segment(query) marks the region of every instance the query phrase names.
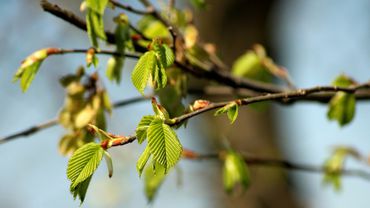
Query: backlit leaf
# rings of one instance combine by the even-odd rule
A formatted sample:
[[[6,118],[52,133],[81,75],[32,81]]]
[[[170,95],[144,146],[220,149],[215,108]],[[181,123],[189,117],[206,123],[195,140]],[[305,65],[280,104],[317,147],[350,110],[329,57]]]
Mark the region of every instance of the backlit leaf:
[[[149,146],[147,146],[141,155],[137,162],[136,167],[140,177],[142,173],[142,171],[143,171],[146,164],[149,159],[150,155],[150,153]]]
[[[137,128],[136,129],[136,135],[138,143],[141,144],[147,137],[147,130],[152,121],[153,121],[154,117],[155,116],[147,115],[149,116],[144,116],[139,123]]]
[[[175,165],[179,159],[182,151],[182,147],[179,141],[175,132],[169,125],[165,124],[163,120],[159,118],[155,118],[151,123],[147,131],[148,140],[148,144],[150,151],[153,156],[155,161],[162,165],[167,170]]]
[[[224,185],[226,192],[231,193],[234,189],[237,184],[239,184],[243,186],[241,187],[245,190],[249,185],[250,180],[248,170],[246,164],[243,159],[240,155],[232,151],[231,151],[227,153],[225,160],[223,171],[223,177]]]
[[[152,71],[155,70],[156,66],[156,57],[155,52],[151,51],[149,51],[142,55],[138,61],[132,73],[131,79],[133,84],[140,93],[143,94],[149,78]]]
[[[68,163],[67,172],[67,176],[71,183],[71,189],[73,189],[78,185],[87,179],[92,176],[99,164],[103,156],[104,151],[100,144],[95,143],[91,142],[91,143],[86,144],[74,152]]]
[[[334,97],[330,100],[329,107],[329,109],[327,115],[330,120],[336,120],[340,126],[343,126],[350,123],[353,119],[355,114],[356,100],[355,95],[343,92],[337,92]]]
[[[145,194],[149,202],[152,202],[160,186],[163,182],[165,178],[166,174],[166,169],[162,166],[160,164],[153,162],[153,165],[147,166],[147,169],[146,167],[144,175],[145,189]]]
[[[224,113],[227,113],[227,115],[232,124],[233,123],[234,123],[238,115],[238,110],[239,108],[237,103],[236,102],[232,102],[217,110],[214,115],[216,116],[220,115]]]
[[[21,65],[18,69],[15,75],[14,74],[13,82],[19,80],[20,78],[20,85],[23,92],[25,92],[29,87],[39,69],[40,66],[43,61],[48,55],[48,49],[43,49],[37,51],[33,53],[24,60],[23,61]]]
[[[86,17],[87,30],[89,38],[91,43],[95,48],[99,48],[98,39],[99,38],[106,40],[106,35],[105,35],[103,18],[102,14],[100,14],[93,10],[88,8],[87,10]]]
[[[107,63],[106,75],[109,80],[114,81],[118,84],[121,81],[122,71],[124,63],[124,59],[120,57],[114,56],[110,58],[109,59]]]

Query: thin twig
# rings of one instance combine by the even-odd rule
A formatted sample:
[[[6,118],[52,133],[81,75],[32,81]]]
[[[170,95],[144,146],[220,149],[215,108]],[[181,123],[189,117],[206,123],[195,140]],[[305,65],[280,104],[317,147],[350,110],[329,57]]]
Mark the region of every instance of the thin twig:
[[[10,135],[0,138],[0,144],[2,144],[13,140],[19,138],[29,136],[40,131],[57,125],[58,123],[58,118],[55,118],[48,121],[30,127],[26,129],[22,130]],[[143,101],[148,99],[152,97],[151,93],[149,95],[131,98],[113,103],[113,108],[118,108],[131,104]]]
[[[151,15],[151,11],[141,10],[135,8],[130,5],[126,5],[114,0],[110,0],[110,1],[114,6],[128,11],[139,15]]]
[[[321,174],[327,172],[326,168],[323,166],[318,166],[306,164],[296,163],[290,161],[279,159],[274,159],[262,158],[254,156],[243,156],[244,161],[250,166],[258,166],[277,167],[290,170],[302,171],[306,172],[317,173]],[[188,149],[184,149],[182,155],[183,158],[193,160],[205,160],[216,159],[218,160],[223,158],[225,154],[224,152],[215,153],[207,154],[200,154]],[[360,169],[342,169],[338,174],[346,176],[354,176],[362,178],[370,181],[370,173]]]

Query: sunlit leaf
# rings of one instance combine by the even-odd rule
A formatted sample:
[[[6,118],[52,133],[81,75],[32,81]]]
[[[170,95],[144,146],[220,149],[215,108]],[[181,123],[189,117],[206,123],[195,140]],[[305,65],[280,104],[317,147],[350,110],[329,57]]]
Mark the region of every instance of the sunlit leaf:
[[[74,152],[68,163],[67,172],[68,179],[71,181],[71,187],[73,188],[77,186],[77,185],[85,180],[92,175],[98,166],[103,156],[104,151],[102,147],[98,144],[92,142],[87,144],[86,144]]]
[[[352,94],[344,92],[337,92],[332,98],[330,101],[327,115],[329,120],[336,120],[340,126],[343,126],[350,123],[353,119],[355,114],[356,102],[356,98],[354,94]],[[343,87],[348,87],[356,83],[350,78],[344,75],[340,75],[334,80],[333,84],[334,86]]]
[[[355,149],[348,147],[342,146],[338,146],[340,147],[335,148],[331,156],[324,162],[325,174],[323,180],[324,185],[325,184],[329,184],[333,186],[334,190],[339,191],[341,188],[341,181],[342,171],[344,167],[345,160],[350,156],[359,159],[360,155]]]
[[[149,146],[147,146],[141,155],[137,162],[136,167],[140,177],[142,173],[142,171],[143,171],[146,164],[149,159],[150,155],[150,151]]]
[[[23,92],[25,92],[29,87],[39,69],[40,66],[44,59],[47,58],[48,54],[48,49],[43,49],[37,51],[33,53],[24,60],[23,61],[21,65],[18,69],[15,75],[14,74],[13,82],[19,80],[20,78],[20,85]]]
[[[182,151],[182,147],[178,139],[176,134],[172,128],[166,124],[165,124],[163,120],[156,117],[151,123],[147,131],[148,140],[148,144],[150,151],[153,156],[155,161],[162,165],[167,170],[175,165],[179,159]]]
[[[138,91],[142,94],[143,94],[151,73],[156,67],[157,62],[156,57],[156,55],[154,51],[149,51],[142,55],[138,61],[132,73],[131,78],[132,82]]]
[[[147,130],[149,126],[155,117],[150,115],[146,116],[144,116],[139,123],[137,128],[136,129],[136,135],[138,143],[141,144],[147,137]]]
[[[169,115],[166,109],[158,103],[155,97],[152,97],[151,101],[153,110],[156,115],[159,116],[162,120],[169,119]]]
[[[86,18],[87,30],[89,38],[91,43],[95,48],[99,48],[98,39],[99,38],[106,40],[106,37],[104,29],[103,15],[89,8],[87,9]]]
[[[145,192],[145,194],[149,202],[152,202],[160,186],[163,182],[165,178],[166,174],[166,170],[163,166],[159,164],[154,162],[153,165],[150,166],[148,165],[144,172]]]
[[[107,63],[106,76],[107,76],[109,80],[114,81],[118,84],[121,81],[122,71],[124,63],[124,59],[120,57],[114,56],[110,58],[109,59]]]
[[[206,0],[190,0],[190,2],[195,8],[200,9],[205,9],[207,6]]]
[[[227,115],[232,124],[233,123],[234,123],[238,115],[238,110],[239,108],[237,103],[236,102],[232,102],[217,110],[214,115],[216,116],[220,115],[224,113],[227,113]]]
[[[240,184],[244,190],[249,186],[250,179],[248,171],[246,164],[243,159],[240,155],[232,151],[231,151],[227,153],[225,160],[223,171],[223,179],[225,190],[229,193],[231,193],[234,189],[237,184]]]

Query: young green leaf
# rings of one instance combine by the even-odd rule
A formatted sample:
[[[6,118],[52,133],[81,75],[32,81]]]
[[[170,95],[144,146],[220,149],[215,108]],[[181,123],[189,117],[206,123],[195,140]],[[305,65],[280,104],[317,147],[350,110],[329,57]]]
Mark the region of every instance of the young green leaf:
[[[172,50],[168,45],[162,43],[161,44],[159,40],[155,39],[152,44],[153,44],[154,51],[155,51],[159,59],[160,63],[164,68],[168,68],[170,66],[174,63],[175,58],[174,54]]]
[[[153,156],[155,161],[162,165],[167,170],[175,165],[179,159],[182,151],[182,147],[179,141],[175,132],[169,125],[165,124],[163,120],[159,118],[155,118],[151,123],[147,131],[148,140],[148,144],[150,151]]]
[[[153,110],[156,115],[159,116],[162,120],[169,119],[169,115],[166,109],[158,103],[155,97],[152,97],[151,101]]]
[[[136,134],[138,143],[141,144],[147,137],[147,130],[149,126],[155,117],[151,115],[147,115],[149,116],[144,116],[139,123],[137,128],[136,129]]]
[[[163,182],[165,178],[166,174],[166,168],[155,162],[153,162],[153,165],[149,166],[145,169],[144,177],[145,187],[145,194],[149,202],[152,202],[160,186]]]
[[[25,92],[29,87],[39,69],[40,66],[44,59],[47,58],[48,54],[48,49],[43,49],[37,51],[33,53],[24,60],[23,61],[21,65],[18,69],[15,75],[14,74],[13,82],[19,80],[20,78],[20,85],[23,92]]]
[[[241,184],[243,189],[245,190],[249,185],[250,180],[249,175],[249,173],[246,164],[243,159],[240,155],[232,151],[230,151],[226,156],[223,171],[223,177],[224,185],[226,192],[231,193],[234,189],[236,185],[237,184]]]
[[[103,15],[101,14],[100,14],[92,9],[88,8],[87,10],[86,17],[87,30],[89,38],[91,43],[95,48],[99,48],[98,39],[99,38],[106,40],[106,37],[104,29]]]
[[[99,61],[97,56],[96,55],[95,50],[94,48],[90,48],[87,52],[86,55],[86,59],[87,67],[89,67],[91,66],[92,63],[96,69],[97,65],[98,66]]]
[[[232,102],[217,110],[214,115],[216,116],[220,115],[224,113],[227,113],[227,115],[232,124],[233,123],[234,123],[238,115],[238,110],[239,108],[237,103],[236,102]]]
[[[167,84],[167,77],[165,69],[160,63],[157,59],[156,67],[152,72],[151,77],[152,75],[152,84],[154,88],[156,90],[164,88]]]
[[[264,62],[267,58],[265,52],[265,51],[262,47],[262,46],[257,45],[259,47],[256,47],[254,51],[250,50],[248,51],[237,59],[234,63],[232,67],[232,74],[236,76],[244,77],[248,78],[265,82],[270,82],[272,77],[270,71],[269,73],[269,69],[265,66]]]
[[[84,201],[88,187],[90,183],[92,176],[91,176],[76,186],[77,187],[72,188],[71,186],[70,190],[75,200],[77,196],[78,196],[80,200],[80,204],[81,206]]]
[[[205,9],[207,6],[207,4],[205,0],[190,0],[190,3],[197,9]]]
[[[106,75],[109,80],[114,81],[118,84],[121,80],[121,76],[124,63],[124,59],[120,57],[114,56],[110,58],[109,59],[107,63]]]
[[[136,167],[139,174],[140,177],[142,173],[142,171],[143,171],[146,164],[149,159],[150,155],[150,151],[149,146],[146,146],[145,150],[143,152],[137,162]]]
[[[95,12],[102,15],[104,14],[104,11],[106,7],[109,0],[86,0],[86,6],[91,9]]]
[[[132,74],[131,78],[134,85],[141,94],[143,94],[149,78],[152,71],[155,70],[157,62],[156,57],[156,55],[154,51],[149,51],[145,53],[145,54],[141,56],[136,65],[132,73]]]
[[[97,144],[92,142],[87,144],[86,144],[74,152],[68,163],[67,172],[67,176],[71,183],[71,189],[75,189],[78,185],[87,179],[92,176],[99,164],[103,156],[104,151],[100,144]]]
[[[112,158],[108,152],[106,151],[104,151],[104,158],[106,162],[107,165],[109,178],[111,178],[113,175],[113,165]]]
[[[327,115],[329,120],[336,120],[340,126],[343,126],[350,123],[353,119],[355,114],[356,102],[356,100],[355,95],[349,93],[343,92],[337,92],[332,98],[330,101]],[[355,82],[355,81],[345,75],[342,74],[335,79],[332,84],[335,86],[342,87],[348,87],[356,83]]]
[[[234,123],[236,119],[238,116],[238,110],[239,108],[237,104],[234,104],[236,105],[232,105],[228,110],[227,113],[228,117],[232,124],[233,123]]]
[[[344,92],[337,92],[334,97],[330,100],[328,113],[327,114],[329,120],[336,120],[340,126],[343,126],[350,123],[353,119],[355,114],[356,100],[355,95],[346,93]]]
[[[349,156],[351,156],[358,159],[360,156],[358,152],[354,149],[349,147],[347,147],[340,146],[335,149],[334,150],[331,156],[324,162],[325,174],[323,180],[324,185],[325,184],[332,184],[335,191],[339,191],[341,188],[341,175],[344,165],[345,159]]]

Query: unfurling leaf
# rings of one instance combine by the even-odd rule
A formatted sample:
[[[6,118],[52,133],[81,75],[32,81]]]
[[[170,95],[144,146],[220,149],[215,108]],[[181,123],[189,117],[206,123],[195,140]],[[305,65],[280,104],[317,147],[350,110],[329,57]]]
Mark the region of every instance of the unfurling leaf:
[[[40,66],[44,59],[48,57],[48,50],[50,49],[43,49],[37,51],[33,53],[24,60],[23,61],[21,65],[18,69],[15,75],[14,74],[13,82],[19,80],[20,78],[20,85],[23,92],[25,92],[29,87],[39,69]]]
[[[138,143],[141,144],[147,137],[147,130],[151,123],[155,117],[150,115],[146,116],[144,116],[139,123],[137,128],[136,129],[136,134]]]
[[[200,9],[205,9],[207,6],[206,0],[190,0],[191,3],[195,8]]]
[[[350,123],[353,119],[355,114],[356,102],[356,98],[354,94],[352,94],[344,92],[337,92],[332,98],[330,101],[327,115],[329,120],[336,120],[340,126],[343,126]],[[348,87],[356,83],[350,78],[344,75],[341,75],[335,79],[333,83],[334,86],[343,87]]]
[[[97,57],[95,52],[97,51],[93,48],[92,48],[88,49],[88,50],[86,54],[86,59],[87,67],[90,67],[91,65],[92,63],[96,69],[97,65],[98,66],[99,61]]]
[[[227,115],[232,124],[233,123],[234,123],[238,115],[238,111],[239,107],[237,102],[232,102],[228,104],[216,111],[214,115],[217,116],[224,113],[227,113]]]
[[[156,115],[159,116],[162,120],[169,119],[169,115],[166,109],[158,103],[155,97],[152,97],[151,101],[153,110]]]
[[[182,147],[179,141],[175,132],[169,125],[165,124],[163,120],[159,118],[155,118],[151,123],[148,129],[147,128],[148,145],[150,149],[150,152],[153,156],[155,161],[162,165],[166,171],[172,167],[177,163],[180,158],[182,150]]]
[[[340,126],[343,126],[351,122],[354,117],[355,113],[356,101],[355,95],[346,93],[344,92],[337,92],[333,98],[330,101],[329,105],[329,109],[327,115],[330,120],[336,120]]]
[[[265,53],[265,51],[262,46],[258,45],[256,45],[255,50],[251,51],[253,50],[248,51],[237,59],[234,63],[232,67],[232,74],[236,76],[244,77],[260,81],[266,82],[270,82],[272,77],[270,72],[269,70],[264,63],[266,58],[268,58]]]
[[[167,68],[173,64],[175,59],[175,58],[174,54],[172,50],[168,45],[161,43],[161,41],[157,39],[154,39],[152,43],[152,45],[156,54],[159,58],[159,61],[163,68]]]
[[[113,175],[113,164],[112,159],[110,155],[107,151],[104,151],[104,158],[106,162],[108,170],[108,175],[110,179]]]
[[[150,151],[149,146],[147,146],[141,155],[137,162],[136,167],[140,177],[142,173],[142,171],[143,171],[146,164],[149,159],[150,155]]]
[[[67,172],[67,176],[71,183],[70,189],[72,194],[76,197],[76,195],[80,195],[81,203],[82,203],[85,194],[91,177],[100,163],[103,156],[104,152],[103,148],[98,144],[92,142],[87,144],[86,144],[74,152],[68,163]],[[83,193],[83,197],[79,194]],[[81,188],[83,191],[81,193]]]
[[[144,93],[144,90],[148,82],[151,72],[157,67],[156,64],[157,64],[156,55],[154,51],[149,51],[142,55],[138,61],[133,71],[131,76],[132,82],[138,91],[142,94]]]
[[[334,190],[339,191],[341,188],[341,178],[342,172],[344,165],[345,159],[349,156],[359,159],[361,155],[354,149],[349,147],[341,146],[340,146],[335,149],[334,150],[330,158],[326,160],[324,166],[325,170],[325,174],[323,179],[323,183],[325,184],[329,184],[333,185]]]
[[[223,177],[224,187],[226,191],[226,192],[231,193],[234,189],[237,184],[240,184],[244,190],[249,186],[250,180],[248,169],[242,157],[238,154],[232,151],[231,151],[227,153],[225,160],[223,171]]]
[[[103,1],[95,0],[88,0],[87,3],[86,22],[88,34],[91,43],[95,48],[99,48],[98,42],[98,38],[100,38],[104,40],[106,40],[106,34],[105,36],[103,17],[105,8],[108,1],[109,0],[101,0]]]
[[[153,161],[153,165],[148,166],[145,170],[144,176],[145,188],[145,194],[149,202],[152,202],[160,186],[163,182],[165,178],[166,174],[166,168],[165,168],[161,165]]]
[[[109,59],[107,63],[106,75],[109,80],[114,81],[118,84],[121,80],[121,76],[124,63],[124,59],[120,57],[114,56],[110,58]]]

